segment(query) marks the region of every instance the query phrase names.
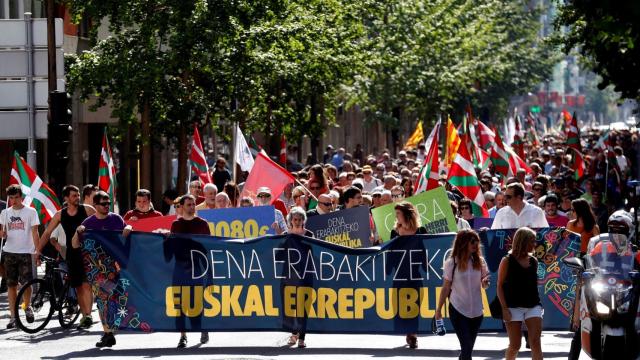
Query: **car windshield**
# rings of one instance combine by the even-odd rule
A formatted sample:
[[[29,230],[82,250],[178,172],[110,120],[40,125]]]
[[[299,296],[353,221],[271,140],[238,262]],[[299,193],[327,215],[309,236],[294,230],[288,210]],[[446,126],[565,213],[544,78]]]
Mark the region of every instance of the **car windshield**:
[[[610,274],[615,274],[627,278],[628,274],[633,268],[633,254],[631,245],[625,236],[620,234],[601,234],[591,239],[589,243],[587,255],[587,267],[592,271],[600,272]]]

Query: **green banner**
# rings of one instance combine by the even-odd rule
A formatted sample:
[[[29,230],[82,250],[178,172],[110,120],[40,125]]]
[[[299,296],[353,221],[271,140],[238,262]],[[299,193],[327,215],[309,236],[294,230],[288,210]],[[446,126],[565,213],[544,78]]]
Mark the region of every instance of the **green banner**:
[[[437,188],[405,199],[405,200],[415,205],[420,215],[422,225],[426,227],[429,234],[436,234],[450,232],[457,232],[457,225],[445,190],[442,186]],[[396,204],[392,203],[373,209],[372,214],[377,231],[383,241],[388,241],[396,219],[394,208]]]

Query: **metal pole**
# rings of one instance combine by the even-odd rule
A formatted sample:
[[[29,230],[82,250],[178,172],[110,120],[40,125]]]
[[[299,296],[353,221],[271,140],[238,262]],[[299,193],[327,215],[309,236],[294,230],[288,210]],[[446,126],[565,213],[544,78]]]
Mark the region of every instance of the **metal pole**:
[[[57,90],[57,75],[56,52],[55,20],[55,7],[54,0],[46,0],[47,6],[47,40],[48,62],[48,88],[49,92]]]
[[[32,169],[36,170],[37,167],[35,143],[36,139],[35,108],[34,73],[33,46],[33,30],[32,15],[29,11],[24,14],[26,41],[25,47],[27,55],[27,72],[26,76],[27,90],[27,104],[28,124],[29,132],[28,139],[27,162]]]

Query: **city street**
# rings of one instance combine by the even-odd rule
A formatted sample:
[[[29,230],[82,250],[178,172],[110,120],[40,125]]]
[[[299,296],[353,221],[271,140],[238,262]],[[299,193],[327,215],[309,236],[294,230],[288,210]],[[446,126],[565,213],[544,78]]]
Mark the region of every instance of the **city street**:
[[[0,359],[90,359],[155,358],[162,357],[203,359],[318,359],[353,360],[377,358],[412,359],[421,358],[444,359],[457,359],[459,343],[454,334],[448,334],[443,337],[428,335],[419,337],[417,350],[411,350],[404,346],[404,336],[374,335],[342,335],[308,334],[306,349],[290,348],[286,345],[288,334],[279,332],[212,333],[210,342],[206,345],[199,345],[199,333],[190,333],[188,348],[181,350],[175,349],[179,335],[166,333],[144,334],[128,332],[117,334],[117,345],[110,349],[97,349],[93,346],[100,336],[100,327],[97,323],[88,331],[63,331],[53,319],[47,329],[38,334],[30,335],[17,330],[5,330],[8,314],[5,293],[0,298]],[[507,342],[506,333],[482,333],[476,343],[474,359],[502,359]],[[566,359],[571,341],[571,334],[564,332],[544,332],[542,338],[542,345],[545,359]],[[530,358],[530,351],[521,351],[519,358]],[[581,359],[589,358],[583,352]],[[94,319],[98,318],[94,311]]]

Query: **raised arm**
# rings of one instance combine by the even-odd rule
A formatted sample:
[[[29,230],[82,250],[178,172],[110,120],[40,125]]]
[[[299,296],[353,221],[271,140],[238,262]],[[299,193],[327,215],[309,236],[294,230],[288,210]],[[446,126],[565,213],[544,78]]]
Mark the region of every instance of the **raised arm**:
[[[47,226],[46,230],[44,231],[39,240],[35,245],[36,249],[36,253],[39,253],[49,240],[52,233],[55,229],[60,223],[61,217],[61,211],[57,211],[52,218]]]

